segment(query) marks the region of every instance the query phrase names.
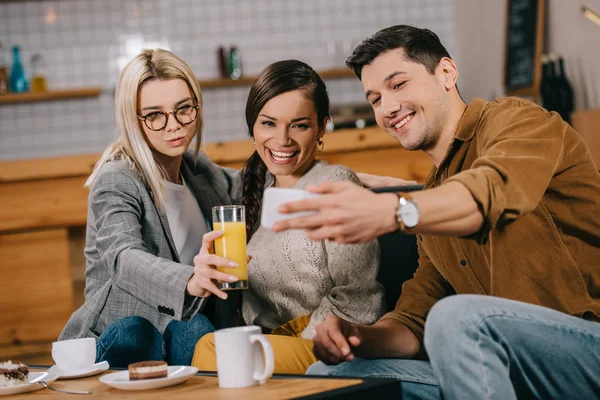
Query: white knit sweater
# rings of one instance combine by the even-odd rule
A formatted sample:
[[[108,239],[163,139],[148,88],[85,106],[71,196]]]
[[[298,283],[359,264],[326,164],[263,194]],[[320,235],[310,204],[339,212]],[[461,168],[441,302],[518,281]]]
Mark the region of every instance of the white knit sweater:
[[[295,318],[312,313],[310,323],[302,333],[302,338],[311,339],[315,333],[315,326],[324,320],[328,315],[333,314],[353,323],[372,324],[383,314],[385,306],[383,286],[376,280],[379,268],[380,254],[378,242],[374,240],[365,244],[343,245],[327,241],[315,242],[307,238],[302,230],[294,230],[278,233],[266,228],[258,227],[248,245],[248,254],[253,257],[249,265],[249,289],[243,292],[243,315],[246,323],[274,329]],[[330,166],[325,161],[317,161],[313,167],[295,184],[293,188],[301,188],[326,181],[340,181],[349,180],[359,183],[357,176],[346,167],[334,165]],[[273,185],[273,176],[268,173],[266,187]]]

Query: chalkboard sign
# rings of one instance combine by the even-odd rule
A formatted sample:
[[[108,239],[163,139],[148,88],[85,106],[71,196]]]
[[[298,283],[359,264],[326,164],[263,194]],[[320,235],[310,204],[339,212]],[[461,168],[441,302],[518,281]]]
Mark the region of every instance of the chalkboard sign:
[[[541,77],[541,64],[540,60],[542,52],[544,30],[545,0],[507,0],[507,21],[505,53],[505,89],[510,94],[530,94],[536,96],[539,91],[539,85]]]

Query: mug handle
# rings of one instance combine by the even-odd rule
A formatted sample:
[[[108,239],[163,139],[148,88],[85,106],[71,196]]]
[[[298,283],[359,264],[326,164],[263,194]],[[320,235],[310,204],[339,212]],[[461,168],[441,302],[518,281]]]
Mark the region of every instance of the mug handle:
[[[250,342],[254,344],[254,343],[259,342],[265,357],[265,368],[263,372],[255,371],[252,378],[260,382],[260,384],[264,384],[268,378],[269,378],[273,375],[274,367],[274,355],[272,347],[269,341],[261,334],[254,334],[250,336]]]

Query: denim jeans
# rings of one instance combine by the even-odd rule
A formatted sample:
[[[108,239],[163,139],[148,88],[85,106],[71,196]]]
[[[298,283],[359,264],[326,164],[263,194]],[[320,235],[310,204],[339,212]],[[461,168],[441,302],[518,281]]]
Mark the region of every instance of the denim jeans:
[[[429,362],[416,360],[390,359],[375,359],[371,360],[356,358],[353,361],[342,363],[336,366],[328,366],[320,362],[318,362],[309,367],[306,373],[308,375],[321,375],[345,377],[395,378],[401,380],[402,396],[397,396],[403,400],[424,399],[440,399],[438,383]]]
[[[190,365],[196,343],[204,335],[214,331],[214,327],[208,319],[202,314],[198,314],[189,321],[178,321],[174,320],[169,323],[162,336],[158,330],[150,321],[138,316],[129,316],[116,321],[106,328],[97,341],[97,355],[96,362],[108,361],[111,367],[125,367],[129,364],[136,362],[150,360],[164,360],[170,365]]]
[[[310,367],[306,374],[395,377],[402,380],[404,398],[425,398],[436,381],[444,399],[563,399],[568,398],[597,399],[600,392],[600,323],[588,321],[546,308],[525,303],[488,296],[466,295],[455,295],[439,301],[431,310],[426,321],[424,343],[431,362],[417,367],[418,361],[393,359],[383,360],[359,360],[330,367],[318,362]]]

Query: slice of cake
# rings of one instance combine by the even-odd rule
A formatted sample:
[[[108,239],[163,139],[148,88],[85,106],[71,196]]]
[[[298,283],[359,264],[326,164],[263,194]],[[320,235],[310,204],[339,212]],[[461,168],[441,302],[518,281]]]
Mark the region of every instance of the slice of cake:
[[[23,364],[17,363],[13,363],[10,361],[6,362],[0,362],[0,387],[14,386],[29,383],[29,371],[27,366]]]
[[[167,377],[168,373],[167,367],[167,363],[163,361],[144,361],[136,363],[128,365],[129,376],[130,380],[154,379]]]

